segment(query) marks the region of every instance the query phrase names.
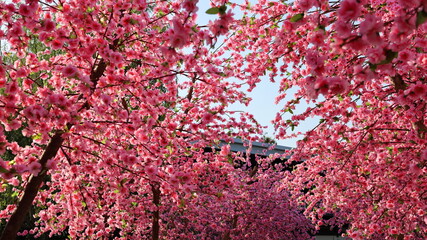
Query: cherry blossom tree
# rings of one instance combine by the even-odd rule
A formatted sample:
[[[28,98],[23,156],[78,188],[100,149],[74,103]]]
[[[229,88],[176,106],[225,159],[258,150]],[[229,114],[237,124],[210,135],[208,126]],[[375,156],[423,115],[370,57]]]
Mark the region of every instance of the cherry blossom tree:
[[[39,236],[45,232],[51,236],[67,232],[70,238],[106,239],[111,238],[132,239],[189,238],[219,238],[223,239],[257,237],[260,233],[274,240],[281,233],[298,238],[307,238],[310,225],[279,183],[283,174],[268,168],[255,173],[235,168],[233,155],[227,147],[207,153],[205,147],[218,146],[220,140],[228,142],[237,137],[252,140],[261,132],[250,114],[238,114],[226,108],[236,102],[247,104],[249,100],[242,89],[246,81],[226,80],[236,74],[228,57],[215,50],[215,44],[221,35],[226,35],[234,20],[224,3],[213,2],[213,11],[218,10],[218,18],[207,26],[197,26],[197,0],[170,1],[120,0],[46,0],[0,1],[0,39],[7,50],[2,53],[0,63],[0,150],[1,191],[14,191],[15,201],[0,211],[0,218],[8,220],[1,239],[14,239],[29,209],[34,205],[38,207],[36,228],[25,230],[17,234]],[[9,136],[13,131],[29,141],[25,144]],[[258,219],[257,211],[263,211],[262,218]]]
[[[427,46],[427,1],[381,0],[350,0],[336,1],[314,0],[278,1],[259,0],[228,4],[243,13],[243,18],[231,27],[234,34],[227,39],[222,50],[230,52],[232,60],[228,67],[237,73],[236,78],[248,81],[254,88],[265,74],[273,81],[280,81],[280,94],[276,99],[280,104],[291,90],[295,93],[274,120],[278,139],[303,135],[289,162],[305,160],[284,178],[283,184],[307,207],[305,213],[319,226],[323,224],[350,225],[347,235],[354,239],[425,239],[427,235],[426,200],[427,143],[426,110],[427,88],[426,72]],[[305,133],[294,132],[294,128],[313,119],[321,119],[316,127]],[[334,217],[326,221],[323,217],[330,212]],[[293,113],[297,109],[303,113]]]
[[[2,56],[0,67],[1,153],[13,154],[13,160],[0,162],[3,183],[13,187],[20,200],[2,210],[0,216],[9,220],[2,238],[10,239],[15,236],[26,212],[33,202],[40,207],[38,226],[29,234],[57,233],[67,230],[72,238],[84,236],[134,238],[149,238],[191,236],[195,238],[257,238],[256,227],[268,238],[278,238],[281,231],[307,238],[308,226],[289,197],[294,197],[306,208],[305,213],[318,227],[324,224],[350,227],[346,234],[355,239],[426,239],[426,116],[427,2],[423,0],[348,0],[244,1],[210,0],[212,7],[208,12],[218,17],[206,26],[197,26],[197,0],[167,1],[105,1],[81,0],[53,1],[16,1],[0,3],[1,24],[0,37],[10,50]],[[227,148],[208,154],[204,149],[237,136],[250,139],[260,131],[250,114],[237,115],[226,107],[233,103],[249,101],[241,87],[248,83],[250,92],[267,72],[272,81],[281,81],[277,102],[284,100],[288,89],[296,91],[291,101],[286,102],[274,121],[279,139],[299,135],[292,130],[309,118],[320,117],[319,125],[305,134],[289,161],[304,161],[291,172],[281,172],[273,168],[249,173],[230,164]],[[33,139],[30,145],[22,146],[6,137],[11,130]],[[305,101],[309,105],[300,115],[293,112]],[[259,218],[252,214],[265,210],[266,214]],[[333,218],[325,220],[324,215],[333,213]],[[274,227],[281,222],[280,230]]]

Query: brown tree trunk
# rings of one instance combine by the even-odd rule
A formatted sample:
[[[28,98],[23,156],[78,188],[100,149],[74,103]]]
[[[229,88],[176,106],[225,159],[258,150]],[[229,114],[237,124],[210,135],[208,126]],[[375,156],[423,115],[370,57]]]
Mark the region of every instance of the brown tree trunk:
[[[231,231],[237,227],[238,215],[234,215],[232,218],[232,224],[231,229],[226,231],[223,236],[222,239],[223,240],[231,240]]]
[[[427,127],[424,122],[424,119],[422,118],[412,124],[414,129],[416,130],[419,138],[424,139],[427,133]],[[396,76],[392,77],[392,80],[394,84],[396,92],[400,91],[401,90],[406,90],[407,88],[407,86],[402,77],[398,73]],[[405,110],[407,110],[411,108],[407,105],[405,105]],[[424,104],[423,109],[424,110],[426,106],[426,104]]]
[[[157,240],[159,239],[160,227],[159,221],[160,219],[160,215],[158,207],[160,206],[160,193],[161,193],[159,184],[158,186],[156,183],[151,185],[152,190],[153,194],[153,204],[158,208],[153,212],[152,229],[152,238],[153,240]]]
[[[52,137],[45,150],[39,162],[42,167],[40,173],[36,176],[32,175],[29,180],[26,186],[24,193],[19,201],[15,210],[12,214],[8,221],[0,239],[1,240],[14,240],[24,220],[26,215],[30,209],[35,198],[39,190],[42,183],[44,182],[47,171],[46,166],[45,166],[48,160],[55,157],[62,144],[63,140],[61,136],[61,133],[57,133]]]

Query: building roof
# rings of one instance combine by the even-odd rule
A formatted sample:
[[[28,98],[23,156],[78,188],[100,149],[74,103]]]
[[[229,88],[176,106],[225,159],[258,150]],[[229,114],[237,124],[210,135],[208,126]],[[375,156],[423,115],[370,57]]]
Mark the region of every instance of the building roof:
[[[252,147],[250,153],[250,154],[263,156],[267,156],[271,154],[283,154],[287,151],[293,149],[290,147],[273,144],[256,142],[252,142]],[[224,145],[229,144],[230,146],[230,150],[233,152],[238,152],[247,153],[247,149],[249,148],[249,141],[244,141],[240,139],[236,138],[234,138],[232,143],[228,143],[223,141],[220,144],[220,148]]]

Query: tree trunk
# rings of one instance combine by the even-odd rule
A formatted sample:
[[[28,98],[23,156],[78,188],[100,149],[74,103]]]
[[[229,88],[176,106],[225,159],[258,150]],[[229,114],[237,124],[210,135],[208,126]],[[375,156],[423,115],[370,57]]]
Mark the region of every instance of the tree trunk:
[[[232,225],[230,230],[227,230],[224,234],[222,238],[222,240],[231,240],[231,231],[237,227],[238,215],[234,215],[233,217],[232,215],[232,222],[231,226]]]
[[[152,228],[152,239],[154,240],[158,240],[159,238],[160,228],[159,219],[160,221],[160,216],[158,207],[160,206],[160,193],[161,193],[159,184],[158,186],[156,183],[151,185],[152,190],[153,194],[153,203],[156,207],[156,209],[153,213]]]
[[[38,175],[38,176],[31,175],[26,186],[24,193],[19,201],[15,210],[12,214],[8,221],[0,239],[1,240],[14,240],[26,216],[32,205],[32,203],[36,196],[39,190],[41,185],[45,179],[47,171],[46,166],[47,161],[55,157],[63,141],[61,133],[57,133],[52,137],[45,150],[39,162],[42,167]]]

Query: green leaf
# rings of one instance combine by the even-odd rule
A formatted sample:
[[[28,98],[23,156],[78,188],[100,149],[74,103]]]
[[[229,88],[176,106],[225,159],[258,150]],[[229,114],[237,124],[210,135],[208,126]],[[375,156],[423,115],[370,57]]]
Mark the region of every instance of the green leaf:
[[[180,203],[178,207],[181,208],[185,207],[185,202],[186,204],[185,199],[180,199]]]
[[[166,15],[163,11],[159,10],[156,15],[156,17],[160,18]]]
[[[391,50],[386,50],[385,56],[386,54],[386,59],[380,62],[379,65],[391,63],[393,59],[397,57],[398,56],[398,52],[395,52]]]
[[[88,7],[86,11],[87,13],[91,13],[94,12],[95,8],[93,7]]]
[[[304,14],[305,13],[300,13],[298,14],[297,14],[293,16],[290,18],[290,22],[296,22],[301,20],[302,18],[303,20]]]
[[[249,24],[251,25],[255,24],[255,17],[251,17],[250,20]]]
[[[337,54],[331,59],[334,60],[338,59],[341,55]]]
[[[165,114],[158,116],[158,121],[161,122],[165,120],[166,116]]]
[[[7,173],[10,172],[6,169],[2,167],[0,167],[0,173]]]
[[[69,39],[76,39],[77,37],[77,36],[73,31],[71,34],[70,32]]]
[[[221,5],[223,6],[219,7],[219,12],[221,15],[226,13],[227,7],[226,5]]]
[[[209,9],[205,12],[208,14],[213,14],[211,15],[218,14],[220,12],[220,8],[216,7],[214,7]]]
[[[173,148],[169,145],[167,146],[166,147],[171,155],[173,152]]]
[[[371,71],[375,71],[376,70],[378,65],[376,64],[375,64],[368,62],[369,67]]]
[[[42,134],[40,133],[33,135],[32,138],[34,140],[38,140],[42,138]]]
[[[199,30],[197,23],[195,26],[194,24],[191,28],[193,32],[197,33]]]
[[[122,187],[123,187],[125,183],[126,183],[128,179],[126,178],[125,178],[121,180],[119,186]]]
[[[419,11],[417,14],[416,23],[416,27],[420,26],[421,25],[426,22],[427,18],[427,12],[423,11]]]
[[[227,157],[228,161],[229,164],[233,164],[234,163],[234,159],[230,156]]]
[[[326,29],[327,28],[323,25],[320,25],[314,30],[318,31],[316,30],[321,30],[325,31]]]

